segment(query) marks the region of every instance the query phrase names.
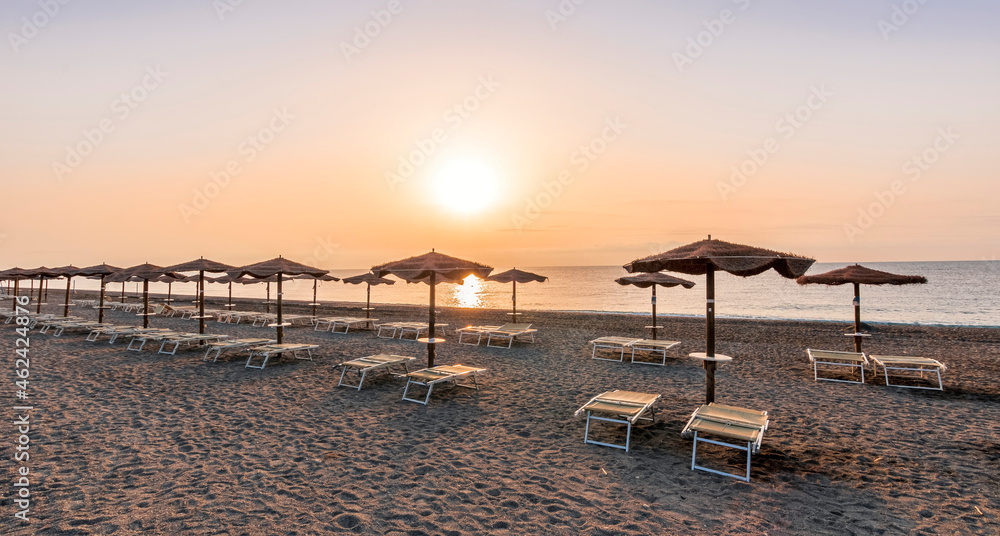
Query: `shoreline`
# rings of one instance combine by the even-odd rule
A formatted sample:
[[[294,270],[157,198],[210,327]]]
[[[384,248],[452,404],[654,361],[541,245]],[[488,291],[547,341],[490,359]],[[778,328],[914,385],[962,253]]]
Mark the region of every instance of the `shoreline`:
[[[723,315],[715,315],[716,320],[757,322],[762,321],[828,324],[839,324],[853,327],[853,320],[847,317],[843,320],[829,319],[781,318]],[[863,325],[868,326],[895,327],[918,327],[972,329],[1000,329],[1000,324],[987,326],[975,325],[933,323],[871,321],[862,319]],[[651,311],[643,312],[588,310],[534,309],[521,309],[527,313],[558,313],[573,314],[618,315],[651,318]],[[316,311],[340,311],[363,308],[364,302],[328,300],[321,302]],[[479,312],[506,313],[509,309],[487,308],[468,308],[437,305],[436,311],[447,310],[475,315]],[[252,307],[249,310],[263,310],[264,301],[257,298],[233,297],[233,303]],[[385,308],[400,309],[413,308],[427,310],[427,304],[412,304],[385,302],[378,302],[371,305]],[[657,319],[700,320],[704,323],[705,315],[690,315],[671,313],[657,313]],[[311,313],[310,302],[303,300],[283,300],[283,305],[293,308],[298,315],[304,310]],[[71,299],[97,299],[100,292],[88,290],[78,290]],[[228,297],[213,296],[206,297],[206,306],[220,306],[228,302]],[[166,298],[166,294],[150,293],[150,304],[159,303]],[[106,302],[117,302],[120,295],[108,291],[105,296]],[[195,294],[173,294],[172,297],[180,296],[194,303]],[[141,299],[142,295],[126,292],[126,299],[131,300]],[[271,300],[272,310],[276,305],[276,300]],[[56,298],[61,301],[63,294]],[[5,301],[0,301],[1,309]],[[49,306],[55,305],[49,301]],[[161,300],[154,300],[154,296]]]
[[[273,359],[264,370],[245,369],[245,353],[229,353],[213,364],[197,348],[162,356],[148,345],[142,352],[126,351],[127,341],[87,343],[85,333],[31,334],[31,426],[32,524],[24,527],[9,516],[0,519],[0,532],[7,534],[125,533],[129,534],[234,533],[490,534],[620,535],[766,533],[774,535],[866,533],[907,534],[922,532],[992,534],[1000,520],[999,450],[1000,424],[993,416],[1000,402],[995,370],[1000,354],[1000,330],[877,325],[866,352],[931,357],[945,362],[944,393],[887,387],[879,375],[867,375],[863,385],[815,381],[804,348],[850,351],[851,342],[836,325],[817,322],[719,319],[717,326],[717,352],[735,357],[717,371],[717,401],[769,412],[771,422],[759,454],[753,455],[750,483],[691,470],[691,440],[679,434],[689,416],[705,399],[704,369],[687,354],[704,350],[704,319],[680,318],[666,322],[659,338],[680,341],[662,367],[592,359],[589,341],[601,336],[645,337],[647,316],[528,311],[538,339],[509,349],[457,344],[453,329],[469,324],[498,324],[507,318],[503,311],[440,308],[438,322],[450,324],[435,363],[485,367],[478,389],[436,388],[427,406],[401,401],[405,381],[385,374],[367,379],[361,391],[337,386],[340,362],[378,353],[415,356],[411,370],[426,366],[426,345],[378,338],[368,330],[335,335],[302,327],[286,328],[286,342],[317,344],[312,361]],[[610,388],[660,394],[654,421],[633,427],[630,452],[583,443],[585,419],[572,414],[591,397]],[[700,462],[735,471],[747,459],[743,453],[699,446]],[[380,306],[373,316],[389,321],[427,321],[427,306]],[[273,337],[274,329],[206,322],[206,332],[238,337]],[[151,327],[197,332],[197,321],[153,316]],[[622,441],[623,429],[606,424],[591,431],[598,440]],[[106,320],[118,325],[142,324],[136,314],[108,310]],[[0,326],[0,348],[14,348],[14,329]],[[319,309],[357,317],[362,303]],[[7,407],[23,404],[9,390],[0,398]],[[289,314],[307,313],[309,305],[289,304]],[[259,300],[247,300],[240,308],[264,310]],[[14,464],[7,464],[0,478],[14,479]],[[62,313],[62,306],[51,302],[42,311]],[[92,319],[97,312],[81,308],[73,313]]]

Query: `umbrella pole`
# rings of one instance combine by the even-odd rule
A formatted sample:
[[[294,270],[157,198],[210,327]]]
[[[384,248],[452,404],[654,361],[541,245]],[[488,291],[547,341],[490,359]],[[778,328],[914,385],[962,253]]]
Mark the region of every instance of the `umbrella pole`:
[[[312,315],[314,319],[316,318],[317,288],[318,283],[318,279],[314,279],[314,286],[312,311]]]
[[[277,344],[282,344],[283,340],[282,311],[282,275],[279,271],[277,281],[277,329],[276,327],[277,335]]]
[[[204,272],[202,269],[199,273],[199,283],[198,287],[199,297],[199,334],[205,334],[205,289]]]
[[[436,273],[432,271],[430,275],[430,299],[428,336],[433,341],[435,330],[435,295]],[[428,368],[434,367],[435,348],[433,342],[428,342]]]
[[[149,280],[144,278],[143,283],[143,306],[144,304],[143,313],[143,329],[148,328],[149,319],[148,296],[148,288]]]
[[[125,298],[126,282],[124,281],[123,280],[120,298],[120,303],[124,303]]]
[[[64,317],[68,317],[70,298],[71,284],[72,276],[67,276],[67,282],[65,296],[64,313]]]
[[[36,314],[40,314],[40,310],[43,299],[44,277],[40,277],[40,283],[38,295],[38,302],[36,306]]]
[[[270,311],[270,282],[266,282],[266,312],[269,313]]]
[[[651,299],[652,309],[652,339],[655,340],[657,339],[656,311],[656,286],[655,283],[652,287],[652,295]]]
[[[105,277],[102,273],[101,278],[100,288],[99,309],[99,316],[98,323],[103,323],[105,290],[106,288]]]
[[[367,287],[366,296],[366,319],[370,319],[370,291],[371,285],[370,283],[366,283]]]
[[[855,346],[855,352],[860,353],[862,352],[862,337],[858,336],[861,333],[860,285],[857,281],[853,283],[855,296],[853,301],[855,317],[855,334],[854,338]]]
[[[230,311],[232,308],[232,283],[230,280],[228,290],[229,294],[228,301]]]
[[[516,288],[517,282],[513,281],[512,305],[513,310],[512,320],[515,324],[517,322],[516,299]]]
[[[166,299],[166,303],[169,305],[170,302],[171,304],[172,282],[168,282],[168,294]]]
[[[715,355],[715,320],[714,315],[715,295],[714,266],[710,262],[707,266],[706,277],[706,328],[707,332],[706,337],[706,356],[713,359]],[[716,362],[713,360],[706,360],[704,364],[706,375],[706,404],[714,403],[715,398],[715,378]]]
[[[16,312],[17,306],[18,308],[18,302],[16,298],[18,297],[18,293],[19,279],[15,279],[14,282],[14,289],[13,294],[15,298],[12,303],[12,310]]]

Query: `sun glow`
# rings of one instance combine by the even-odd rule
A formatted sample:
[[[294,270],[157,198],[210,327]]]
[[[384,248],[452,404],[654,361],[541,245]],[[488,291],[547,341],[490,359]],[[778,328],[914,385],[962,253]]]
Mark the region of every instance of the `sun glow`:
[[[484,290],[483,281],[474,275],[469,275],[464,280],[464,285],[455,285],[453,298],[458,307],[473,308],[477,308],[483,305],[482,295]]]
[[[451,159],[435,172],[433,181],[435,197],[438,202],[456,212],[468,215],[479,213],[488,208],[494,203],[499,191],[499,175],[495,169],[480,159],[474,158]]]

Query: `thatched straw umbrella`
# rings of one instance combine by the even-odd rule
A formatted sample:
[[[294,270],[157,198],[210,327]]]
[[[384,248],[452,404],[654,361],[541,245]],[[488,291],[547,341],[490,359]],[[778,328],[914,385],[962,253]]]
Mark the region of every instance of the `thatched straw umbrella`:
[[[148,328],[150,314],[148,304],[148,295],[149,283],[152,279],[154,281],[165,276],[180,280],[183,276],[169,272],[164,272],[161,267],[147,263],[142,264],[123,269],[111,275],[108,280],[112,282],[121,282],[124,284],[130,281],[143,281],[143,313],[139,314],[143,317],[143,328]]]
[[[277,321],[275,325],[277,336],[277,343],[281,344],[283,339],[282,294],[282,282],[285,276],[295,276],[307,274],[317,277],[324,275],[329,271],[311,267],[279,257],[274,259],[241,267],[227,272],[230,277],[236,279],[247,276],[260,279],[277,276]]]
[[[846,334],[854,337],[855,352],[862,353],[862,339],[868,335],[861,332],[860,301],[860,285],[887,285],[927,284],[927,277],[911,275],[900,275],[872,269],[856,264],[816,275],[804,275],[797,278],[797,282],[801,285],[810,284],[821,284],[832,285],[853,284],[854,291],[855,327],[853,334]]]
[[[690,281],[660,273],[644,273],[639,275],[622,277],[615,280],[615,282],[621,285],[630,285],[642,288],[652,288],[651,302],[652,306],[652,339],[657,339],[656,286],[671,287],[680,286],[689,289],[696,285]]]
[[[100,279],[100,287],[98,311],[98,322],[103,324],[103,319],[105,307],[104,303],[105,299],[106,277],[121,270],[120,268],[102,263],[103,264],[82,268],[77,271],[77,276]]]
[[[36,314],[40,314],[41,305],[43,304],[43,295],[44,283],[46,279],[58,277],[61,275],[52,269],[43,266],[35,269],[25,270],[25,272],[30,279],[39,278],[39,285],[38,296],[36,306]]]
[[[20,279],[29,278],[29,271],[18,267],[14,267],[0,272],[0,276],[1,276],[7,279],[13,280],[14,284],[13,290],[13,294],[16,299],[19,290],[18,288]],[[12,310],[16,311],[17,305],[17,300],[15,299],[13,303]]]
[[[816,260],[808,258],[755,247],[716,240],[707,239],[634,261],[623,266],[629,272],[657,272],[665,270],[692,275],[706,275],[706,352],[690,354],[695,358],[703,360],[706,373],[706,399],[708,404],[715,400],[715,371],[717,362],[732,360],[729,356],[715,355],[715,330],[714,313],[715,309],[714,276],[716,269],[745,277],[756,275],[772,269],[784,277],[794,279],[804,274]]]
[[[434,367],[435,344],[444,340],[435,337],[435,287],[439,277],[443,277],[448,280],[461,280],[470,275],[475,275],[483,280],[492,272],[493,268],[488,266],[438,253],[432,252],[398,261],[386,263],[372,268],[371,271],[377,278],[392,274],[405,280],[416,281],[426,281],[430,288],[429,307],[428,338],[420,342],[427,342],[428,356],[428,367]]]
[[[224,273],[235,268],[231,266],[201,257],[192,261],[163,268],[163,272],[198,272],[198,286],[197,295],[199,307],[199,334],[204,334],[205,330],[205,313],[204,309],[205,303],[204,297],[205,291],[205,273]]]
[[[82,268],[78,271],[76,275],[92,279],[100,279],[99,305],[97,306],[98,312],[98,322],[103,323],[104,310],[110,307],[105,305],[106,281],[108,276],[121,270],[121,268],[103,263],[98,265]]]
[[[334,276],[327,274],[317,277],[312,276],[308,274],[296,277],[295,279],[313,279],[313,299],[310,304],[312,307],[312,317],[316,318],[316,309],[319,304],[317,301],[317,289],[319,281],[329,282],[332,281],[340,281],[340,279]]]
[[[71,285],[71,281],[79,269],[72,265],[55,268],[51,270],[59,275],[57,276],[66,278],[66,285],[64,305],[64,317],[68,317],[70,303]]]
[[[548,278],[540,275],[525,271],[519,270],[516,267],[510,270],[489,276],[486,280],[501,283],[512,283],[512,313],[510,313],[512,320],[516,322],[519,314],[516,310],[516,293],[517,283],[540,282],[545,282]]]
[[[366,314],[366,318],[370,318],[370,313],[371,309],[370,302],[370,298],[371,286],[382,284],[392,285],[396,282],[389,279],[376,276],[369,272],[370,273],[361,274],[342,279],[344,284],[360,284],[365,283],[367,287],[365,312]]]

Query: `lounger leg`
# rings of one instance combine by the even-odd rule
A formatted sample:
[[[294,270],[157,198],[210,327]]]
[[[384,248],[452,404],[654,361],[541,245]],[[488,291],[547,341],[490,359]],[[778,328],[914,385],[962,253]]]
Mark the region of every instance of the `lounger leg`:
[[[585,444],[589,443],[589,428],[591,420],[591,413],[589,410],[587,413],[587,418],[585,432]]]
[[[692,454],[691,463],[691,470],[695,470],[696,466],[696,456],[698,440],[698,433],[696,429],[694,432],[694,438]]]
[[[632,423],[628,421],[627,428],[625,451],[627,452],[629,451],[630,443],[630,438]]]
[[[751,457],[752,451],[751,447],[753,443],[747,442],[747,462],[746,481],[749,483],[750,479]]]

